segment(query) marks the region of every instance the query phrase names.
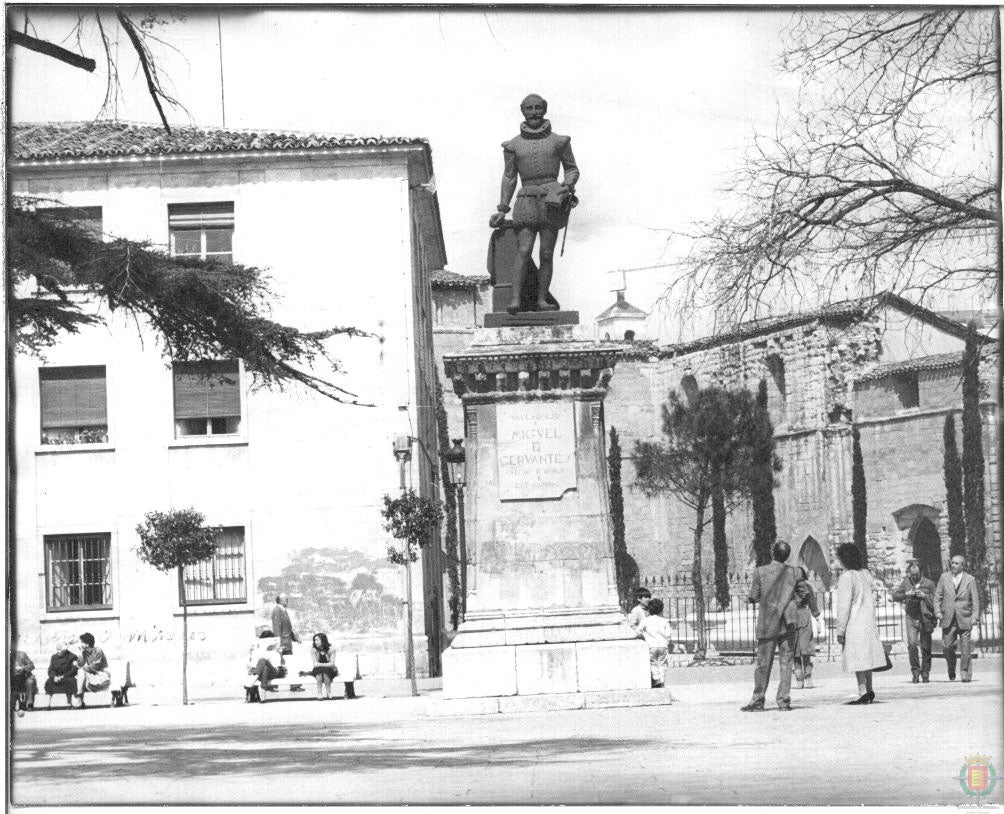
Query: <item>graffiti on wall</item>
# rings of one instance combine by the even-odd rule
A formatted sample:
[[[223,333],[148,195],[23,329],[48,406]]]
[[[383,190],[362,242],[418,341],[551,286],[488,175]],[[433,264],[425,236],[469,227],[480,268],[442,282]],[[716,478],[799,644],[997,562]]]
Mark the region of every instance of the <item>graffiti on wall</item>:
[[[258,581],[259,599],[259,620],[268,625],[270,610],[277,594],[284,593],[289,596],[289,609],[298,633],[305,639],[314,631],[347,634],[394,634],[403,616],[402,600],[385,583],[393,579],[397,571],[384,560],[367,556],[358,551],[341,548],[306,548],[293,552],[289,562],[278,575],[261,577]]]

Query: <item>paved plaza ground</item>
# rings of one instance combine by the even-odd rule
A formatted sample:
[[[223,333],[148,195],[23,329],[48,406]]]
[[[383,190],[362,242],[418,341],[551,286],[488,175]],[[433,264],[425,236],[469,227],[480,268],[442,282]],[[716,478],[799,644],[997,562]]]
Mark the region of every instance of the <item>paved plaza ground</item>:
[[[300,696],[252,706],[235,699],[183,706],[153,706],[138,687],[130,708],[38,711],[14,721],[12,802],[29,805],[98,803],[237,804],[271,803],[574,804],[972,804],[956,779],[968,753],[988,754],[999,771],[1004,769],[1000,658],[979,659],[972,683],[948,682],[943,662],[936,662],[932,684],[913,685],[901,660],[891,672],[876,676],[877,703],[860,708],[842,703],[856,696],[852,680],[833,663],[817,665],[817,688],[793,692],[793,712],[740,713],[751,689],[752,666],[676,668],[670,672],[673,705],[456,716],[436,691],[418,697],[374,697],[361,681],[359,700],[319,702]],[[990,801],[1001,802],[1000,784]]]

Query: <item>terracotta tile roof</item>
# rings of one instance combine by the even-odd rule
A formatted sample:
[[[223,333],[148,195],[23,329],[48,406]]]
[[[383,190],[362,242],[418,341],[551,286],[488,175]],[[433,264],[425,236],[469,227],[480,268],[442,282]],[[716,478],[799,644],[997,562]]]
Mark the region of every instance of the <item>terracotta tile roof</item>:
[[[435,289],[464,289],[473,290],[489,284],[489,275],[466,275],[443,269],[430,271],[430,279],[431,287]]]
[[[963,359],[963,350],[926,356],[907,360],[877,365],[869,370],[857,376],[857,381],[861,382],[874,380],[902,373],[928,370],[945,369],[956,367],[961,367]],[[997,357],[997,349],[994,343],[982,345],[980,352],[980,359],[982,365],[994,361]]]
[[[729,330],[682,343],[659,346],[655,354],[660,358],[666,358],[728,344],[787,329],[815,323],[828,324],[843,324],[870,316],[885,306],[890,306],[959,338],[965,338],[967,328],[957,322],[890,292],[884,292],[872,296],[835,302],[804,312],[790,313],[744,322]],[[639,356],[645,351],[640,347],[630,355]],[[983,340],[988,341],[990,337],[982,336]]]
[[[253,130],[233,130],[218,128],[177,127],[169,135],[161,126],[114,121],[24,124],[13,125],[10,132],[10,157],[19,160],[36,160],[62,158],[84,158],[113,156],[240,152],[263,150],[289,150],[378,146],[416,145],[428,147],[428,141],[421,138],[377,136],[373,137]]]
[[[629,303],[625,299],[620,299],[596,317],[597,322],[609,318],[626,316],[639,317],[647,317],[647,313],[643,310]]]
[[[857,381],[866,381],[878,379],[902,373],[962,366],[963,351],[956,351],[878,365],[857,377]]]

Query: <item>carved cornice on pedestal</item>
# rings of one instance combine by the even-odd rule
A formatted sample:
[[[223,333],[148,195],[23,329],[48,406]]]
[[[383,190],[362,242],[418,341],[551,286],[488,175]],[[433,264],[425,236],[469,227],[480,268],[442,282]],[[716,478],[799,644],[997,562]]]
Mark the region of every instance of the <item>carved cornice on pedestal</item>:
[[[612,375],[620,348],[588,343],[586,347],[571,347],[563,342],[560,347],[533,345],[470,348],[464,353],[444,356],[444,367],[457,395],[465,399],[477,396],[509,394],[521,394],[529,398],[547,398],[549,394],[570,396],[570,391],[597,393],[602,399]]]

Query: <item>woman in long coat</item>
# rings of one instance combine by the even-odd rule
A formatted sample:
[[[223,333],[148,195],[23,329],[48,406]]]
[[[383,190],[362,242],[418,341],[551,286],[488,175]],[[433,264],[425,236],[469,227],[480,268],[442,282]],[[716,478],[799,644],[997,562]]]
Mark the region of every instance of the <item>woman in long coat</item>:
[[[886,654],[878,634],[872,590],[873,580],[869,570],[862,568],[860,551],[853,543],[845,543],[838,547],[836,555],[845,569],[839,580],[837,591],[837,613],[836,626],[838,642],[843,645],[843,667],[845,672],[855,672],[860,697],[849,704],[869,704],[876,698],[872,688],[872,670],[886,665]]]

